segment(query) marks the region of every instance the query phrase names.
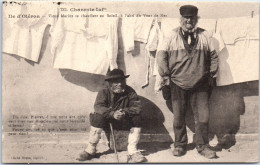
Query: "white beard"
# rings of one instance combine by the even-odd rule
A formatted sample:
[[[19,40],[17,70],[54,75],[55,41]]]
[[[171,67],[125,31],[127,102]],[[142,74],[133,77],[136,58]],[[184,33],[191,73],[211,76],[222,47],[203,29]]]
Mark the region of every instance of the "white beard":
[[[122,93],[126,90],[121,87],[117,88],[119,87],[111,87],[111,89],[113,92],[114,93],[118,93],[116,94]]]
[[[197,28],[197,22],[195,25],[192,29],[187,29],[184,24],[184,20],[180,19],[180,25],[183,31],[188,32],[195,32]]]

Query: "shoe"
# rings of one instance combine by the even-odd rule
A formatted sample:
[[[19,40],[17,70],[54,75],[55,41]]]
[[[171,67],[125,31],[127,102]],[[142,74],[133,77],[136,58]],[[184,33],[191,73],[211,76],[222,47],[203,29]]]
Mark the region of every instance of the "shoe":
[[[186,149],[183,147],[177,146],[179,147],[175,147],[173,151],[173,155],[176,156],[182,156],[186,153]]]
[[[95,155],[92,155],[85,151],[84,150],[81,154],[80,152],[79,158],[77,158],[77,160],[82,161],[84,161],[92,159],[94,156]]]
[[[138,163],[145,162],[148,160],[139,152],[135,153],[131,155],[129,155],[128,154],[127,163]]]
[[[205,158],[212,159],[217,158],[216,152],[212,150],[206,145],[206,146],[202,148],[205,148],[199,151],[198,149],[199,154],[205,157]]]

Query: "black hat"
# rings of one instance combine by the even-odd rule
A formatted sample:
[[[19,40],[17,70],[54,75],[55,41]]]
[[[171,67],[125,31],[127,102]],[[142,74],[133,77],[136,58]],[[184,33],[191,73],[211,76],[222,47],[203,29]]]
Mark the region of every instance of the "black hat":
[[[180,10],[180,14],[183,16],[196,16],[198,12],[198,8],[196,6],[190,5],[183,5],[185,6],[181,6],[179,10]]]
[[[110,72],[109,72],[105,79],[105,81],[108,81],[113,79],[126,78],[127,78],[131,75],[124,75],[124,72],[122,70],[118,69],[114,69]]]

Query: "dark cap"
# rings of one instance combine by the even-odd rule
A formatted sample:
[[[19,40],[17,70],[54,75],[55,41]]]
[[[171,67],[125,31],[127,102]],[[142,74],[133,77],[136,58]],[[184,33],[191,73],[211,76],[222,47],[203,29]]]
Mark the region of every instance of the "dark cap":
[[[183,16],[196,16],[198,13],[198,8],[196,6],[190,5],[183,5],[185,6],[181,6],[179,10],[180,10],[180,14]]]
[[[113,79],[117,79],[124,78],[124,79],[129,77],[131,75],[124,75],[124,72],[122,70],[118,69],[113,69],[112,71],[107,74],[109,75],[106,75],[105,81],[109,81]]]

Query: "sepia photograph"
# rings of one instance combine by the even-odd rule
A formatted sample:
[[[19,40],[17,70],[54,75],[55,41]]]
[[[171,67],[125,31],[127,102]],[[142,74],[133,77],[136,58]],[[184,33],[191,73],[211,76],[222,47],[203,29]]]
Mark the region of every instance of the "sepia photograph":
[[[54,1],[50,0],[8,1],[2,1],[2,133],[2,163],[76,163],[211,163],[259,163],[259,14],[259,1],[170,1]]]

